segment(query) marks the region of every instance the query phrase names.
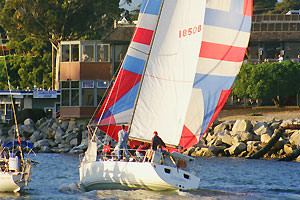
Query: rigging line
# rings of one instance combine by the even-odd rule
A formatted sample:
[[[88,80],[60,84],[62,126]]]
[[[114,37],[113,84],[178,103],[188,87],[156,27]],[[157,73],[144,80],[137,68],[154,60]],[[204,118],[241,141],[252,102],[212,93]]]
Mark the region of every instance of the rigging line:
[[[108,102],[108,101],[111,97],[112,91],[114,90],[116,83],[116,82],[114,82],[112,87],[109,93],[109,95],[107,99],[106,98],[105,106],[104,106],[101,114],[97,123],[98,125],[100,124],[100,120],[102,117],[104,113],[104,112],[106,109]],[[147,0],[147,2],[145,6],[143,11],[140,13],[145,13],[145,11],[147,7],[148,3],[149,5],[149,0]],[[121,69],[120,71],[120,69],[122,65],[120,63],[120,67],[119,68],[117,77],[119,77]],[[126,58],[130,47],[130,45],[125,55],[126,55],[124,59],[123,58],[123,62]],[[136,31],[134,31],[134,33],[132,37],[132,39],[135,37],[136,33]],[[98,128],[98,127],[94,130],[93,134],[93,136],[96,132]],[[138,20],[141,21],[143,17],[144,16],[140,16],[142,17]],[[116,103],[117,100],[115,99],[114,103]],[[119,90],[117,88],[117,95]],[[131,48],[136,50],[138,51],[137,49],[133,48]],[[110,129],[110,125],[108,128],[109,128],[108,130]],[[145,52],[139,51],[143,53]],[[112,120],[111,118],[110,121]],[[114,80],[116,81],[116,79]],[[118,87],[119,89],[119,86]]]
[[[150,54],[143,51],[133,47],[128,47],[139,52],[146,55],[148,55]]]
[[[10,94],[10,98],[12,105],[13,112],[15,125],[16,127],[16,132],[15,132],[17,136],[18,140],[18,142],[20,141],[21,143],[20,138],[19,129],[16,115],[15,106],[13,99],[11,87],[8,71],[7,66],[6,60],[5,53],[4,49],[2,47],[2,52],[4,56],[4,67],[6,72],[8,85]],[[22,148],[20,148],[21,154],[21,161],[23,164],[24,160],[23,157]],[[2,37],[1,32],[0,35],[0,45],[3,46]],[[15,135],[13,139],[13,144],[12,153],[14,153],[14,141]],[[21,147],[21,144],[20,145]]]

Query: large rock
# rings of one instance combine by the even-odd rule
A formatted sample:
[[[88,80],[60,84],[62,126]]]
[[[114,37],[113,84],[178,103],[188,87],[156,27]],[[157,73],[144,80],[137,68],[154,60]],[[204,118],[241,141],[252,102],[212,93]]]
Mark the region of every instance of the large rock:
[[[59,127],[59,128],[56,129],[55,136],[54,138],[56,143],[62,143],[62,138],[64,135],[65,134],[63,130]]]
[[[201,149],[196,151],[191,154],[191,156],[204,157],[209,157],[214,156],[214,155],[210,148],[201,148]]]
[[[271,136],[272,134],[272,132],[268,126],[269,125],[265,122],[258,122],[258,124],[257,122],[253,128],[253,131],[255,134],[260,136],[264,134],[267,134]]]
[[[261,137],[261,142],[264,144],[266,144],[270,141],[271,137],[269,134],[262,134]]]
[[[27,118],[24,122],[23,124],[26,126],[35,126],[35,124],[33,120],[29,118]]]
[[[300,131],[299,130],[295,132],[291,135],[289,140],[291,144],[296,146],[300,145]]]
[[[49,144],[48,139],[43,139],[41,140],[40,140],[34,143],[34,148],[41,148],[43,146],[49,146]]]
[[[232,146],[224,150],[226,154],[227,151],[231,156],[236,156],[241,153],[241,152],[246,150],[247,146],[246,144],[242,142],[239,142],[232,145]]]
[[[34,132],[30,137],[30,142],[34,143],[38,141],[39,139],[40,141],[43,137],[40,131],[38,130],[34,131]]]
[[[70,144],[72,147],[77,146],[77,138],[72,138],[74,139],[70,140]]]
[[[235,132],[240,132],[251,131],[252,127],[251,121],[247,120],[236,120],[236,121],[233,126],[232,131]]]
[[[283,149],[285,154],[291,154],[293,151],[293,147],[292,149],[291,145],[287,144],[285,144]]]
[[[245,132],[241,132],[240,135],[240,142],[244,142],[251,141],[259,140],[259,138],[255,135],[254,134],[247,131]]]
[[[226,144],[231,145],[235,142],[234,141],[233,137],[229,134],[230,133],[226,131],[222,133],[217,136],[221,139],[222,143]]]
[[[222,123],[218,125],[214,128],[214,133],[224,132],[227,128],[228,130],[228,124],[226,123]]]

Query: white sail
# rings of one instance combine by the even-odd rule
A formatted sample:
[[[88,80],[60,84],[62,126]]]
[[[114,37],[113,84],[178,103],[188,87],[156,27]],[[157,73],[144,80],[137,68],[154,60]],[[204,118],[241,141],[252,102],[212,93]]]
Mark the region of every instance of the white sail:
[[[194,77],[201,45],[206,1],[204,0],[175,0],[173,1],[165,1],[162,7],[160,17],[154,38],[150,56],[147,64],[145,74],[137,101],[136,108],[130,130],[130,136],[132,137],[151,140],[153,131],[157,131],[162,139],[169,144],[178,145],[179,143],[188,105],[192,90]]]

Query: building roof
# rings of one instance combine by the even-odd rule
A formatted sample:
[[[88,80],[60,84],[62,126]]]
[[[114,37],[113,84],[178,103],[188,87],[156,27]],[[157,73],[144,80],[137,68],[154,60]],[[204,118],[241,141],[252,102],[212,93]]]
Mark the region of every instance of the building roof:
[[[130,42],[135,29],[135,24],[131,24],[133,25],[128,25],[118,26],[110,32],[107,36],[102,39],[105,41],[111,43],[121,43],[125,42],[128,43]]]

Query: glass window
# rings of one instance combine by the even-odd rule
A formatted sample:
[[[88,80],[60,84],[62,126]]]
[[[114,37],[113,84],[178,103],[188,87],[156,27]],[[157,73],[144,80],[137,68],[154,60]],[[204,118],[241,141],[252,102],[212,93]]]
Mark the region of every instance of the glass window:
[[[79,88],[79,81],[72,81],[71,84],[71,88]]]
[[[115,48],[115,61],[122,61],[126,53],[128,46],[129,45],[116,45]]]
[[[62,62],[69,62],[70,61],[69,56],[69,50],[70,52],[69,47],[70,49],[69,45],[62,45],[61,49],[62,53]]]
[[[62,81],[62,88],[69,88],[70,86],[70,82],[68,81]]]
[[[104,100],[104,98],[103,98],[107,89],[105,88],[97,88],[97,103],[100,104],[98,103],[102,104]]]
[[[82,88],[94,88],[94,81],[82,81]]]
[[[99,45],[97,45],[97,56],[98,62],[109,62],[110,59],[109,54],[109,45],[103,44]]]
[[[94,89],[92,88],[83,88],[82,91],[82,106],[94,106]]]
[[[79,89],[72,89],[71,92],[71,106],[79,106]]]
[[[70,104],[70,100],[69,95],[70,97],[70,91],[68,90],[63,90],[61,91],[62,101],[62,106],[69,106]]]
[[[79,81],[62,81],[61,83],[62,87],[62,91],[61,89],[62,95],[61,94],[62,101],[62,106],[79,106]]]
[[[95,61],[94,56],[94,45],[84,45],[82,51],[82,61],[85,62],[90,62]]]
[[[103,80],[99,81],[101,80],[97,81],[97,88],[108,88],[109,84],[109,81],[105,80]]]
[[[72,56],[72,61],[79,61],[79,45],[77,44],[73,44],[72,46],[71,44]]]

